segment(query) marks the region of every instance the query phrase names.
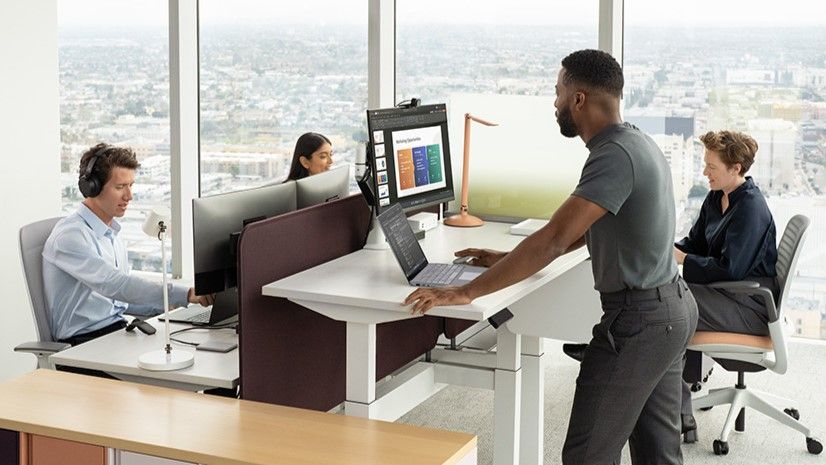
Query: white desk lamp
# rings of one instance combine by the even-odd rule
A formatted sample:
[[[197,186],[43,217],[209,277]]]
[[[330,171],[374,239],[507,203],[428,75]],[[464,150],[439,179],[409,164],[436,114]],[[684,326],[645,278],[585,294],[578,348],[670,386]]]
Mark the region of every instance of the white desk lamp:
[[[148,235],[157,238],[161,241],[162,257],[163,297],[165,328],[165,348],[148,352],[141,355],[138,360],[139,367],[151,371],[171,371],[185,368],[194,364],[194,355],[190,351],[180,350],[173,351],[170,340],[169,311],[167,267],[167,260],[165,242],[170,216],[169,209],[162,207],[150,211],[141,229]]]
[[[484,221],[479,218],[468,213],[469,167],[469,155],[470,133],[471,121],[475,121],[486,126],[497,126],[498,124],[476,117],[468,113],[465,114],[464,135],[463,166],[461,195],[460,204],[460,213],[445,219],[444,224],[449,226],[464,227],[475,227],[483,225]]]

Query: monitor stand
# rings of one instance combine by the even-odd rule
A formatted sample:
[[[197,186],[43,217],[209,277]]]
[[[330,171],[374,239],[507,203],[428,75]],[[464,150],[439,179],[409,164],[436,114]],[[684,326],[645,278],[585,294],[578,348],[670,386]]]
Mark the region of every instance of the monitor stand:
[[[383,231],[374,212],[372,214],[371,229],[363,249],[374,250],[386,250],[390,248]]]

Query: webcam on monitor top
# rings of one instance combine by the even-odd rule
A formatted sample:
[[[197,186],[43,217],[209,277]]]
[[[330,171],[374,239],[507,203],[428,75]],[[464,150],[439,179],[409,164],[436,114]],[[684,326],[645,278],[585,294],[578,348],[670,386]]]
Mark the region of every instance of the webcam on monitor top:
[[[421,103],[421,99],[419,98],[411,98],[411,99],[400,102],[395,106],[398,108],[409,108],[418,107]]]

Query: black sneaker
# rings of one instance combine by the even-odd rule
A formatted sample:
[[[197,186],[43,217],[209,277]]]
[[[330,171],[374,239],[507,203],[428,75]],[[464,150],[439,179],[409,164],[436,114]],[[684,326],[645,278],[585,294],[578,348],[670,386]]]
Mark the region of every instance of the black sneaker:
[[[565,343],[562,347],[563,352],[570,357],[576,361],[581,362],[584,358],[587,347],[588,349],[588,344],[581,343],[579,344],[569,343]]]

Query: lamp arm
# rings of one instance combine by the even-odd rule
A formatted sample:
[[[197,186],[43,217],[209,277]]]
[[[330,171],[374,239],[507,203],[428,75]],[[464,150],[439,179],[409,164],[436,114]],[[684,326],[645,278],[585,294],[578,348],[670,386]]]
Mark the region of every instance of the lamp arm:
[[[460,204],[460,214],[467,214],[468,208],[468,191],[469,169],[469,151],[471,128],[471,120],[474,120],[474,117],[468,113],[465,114],[464,136],[463,161],[462,182]]]
[[[466,118],[487,126],[498,126],[498,124],[489,121],[475,116],[468,113],[465,116]]]

